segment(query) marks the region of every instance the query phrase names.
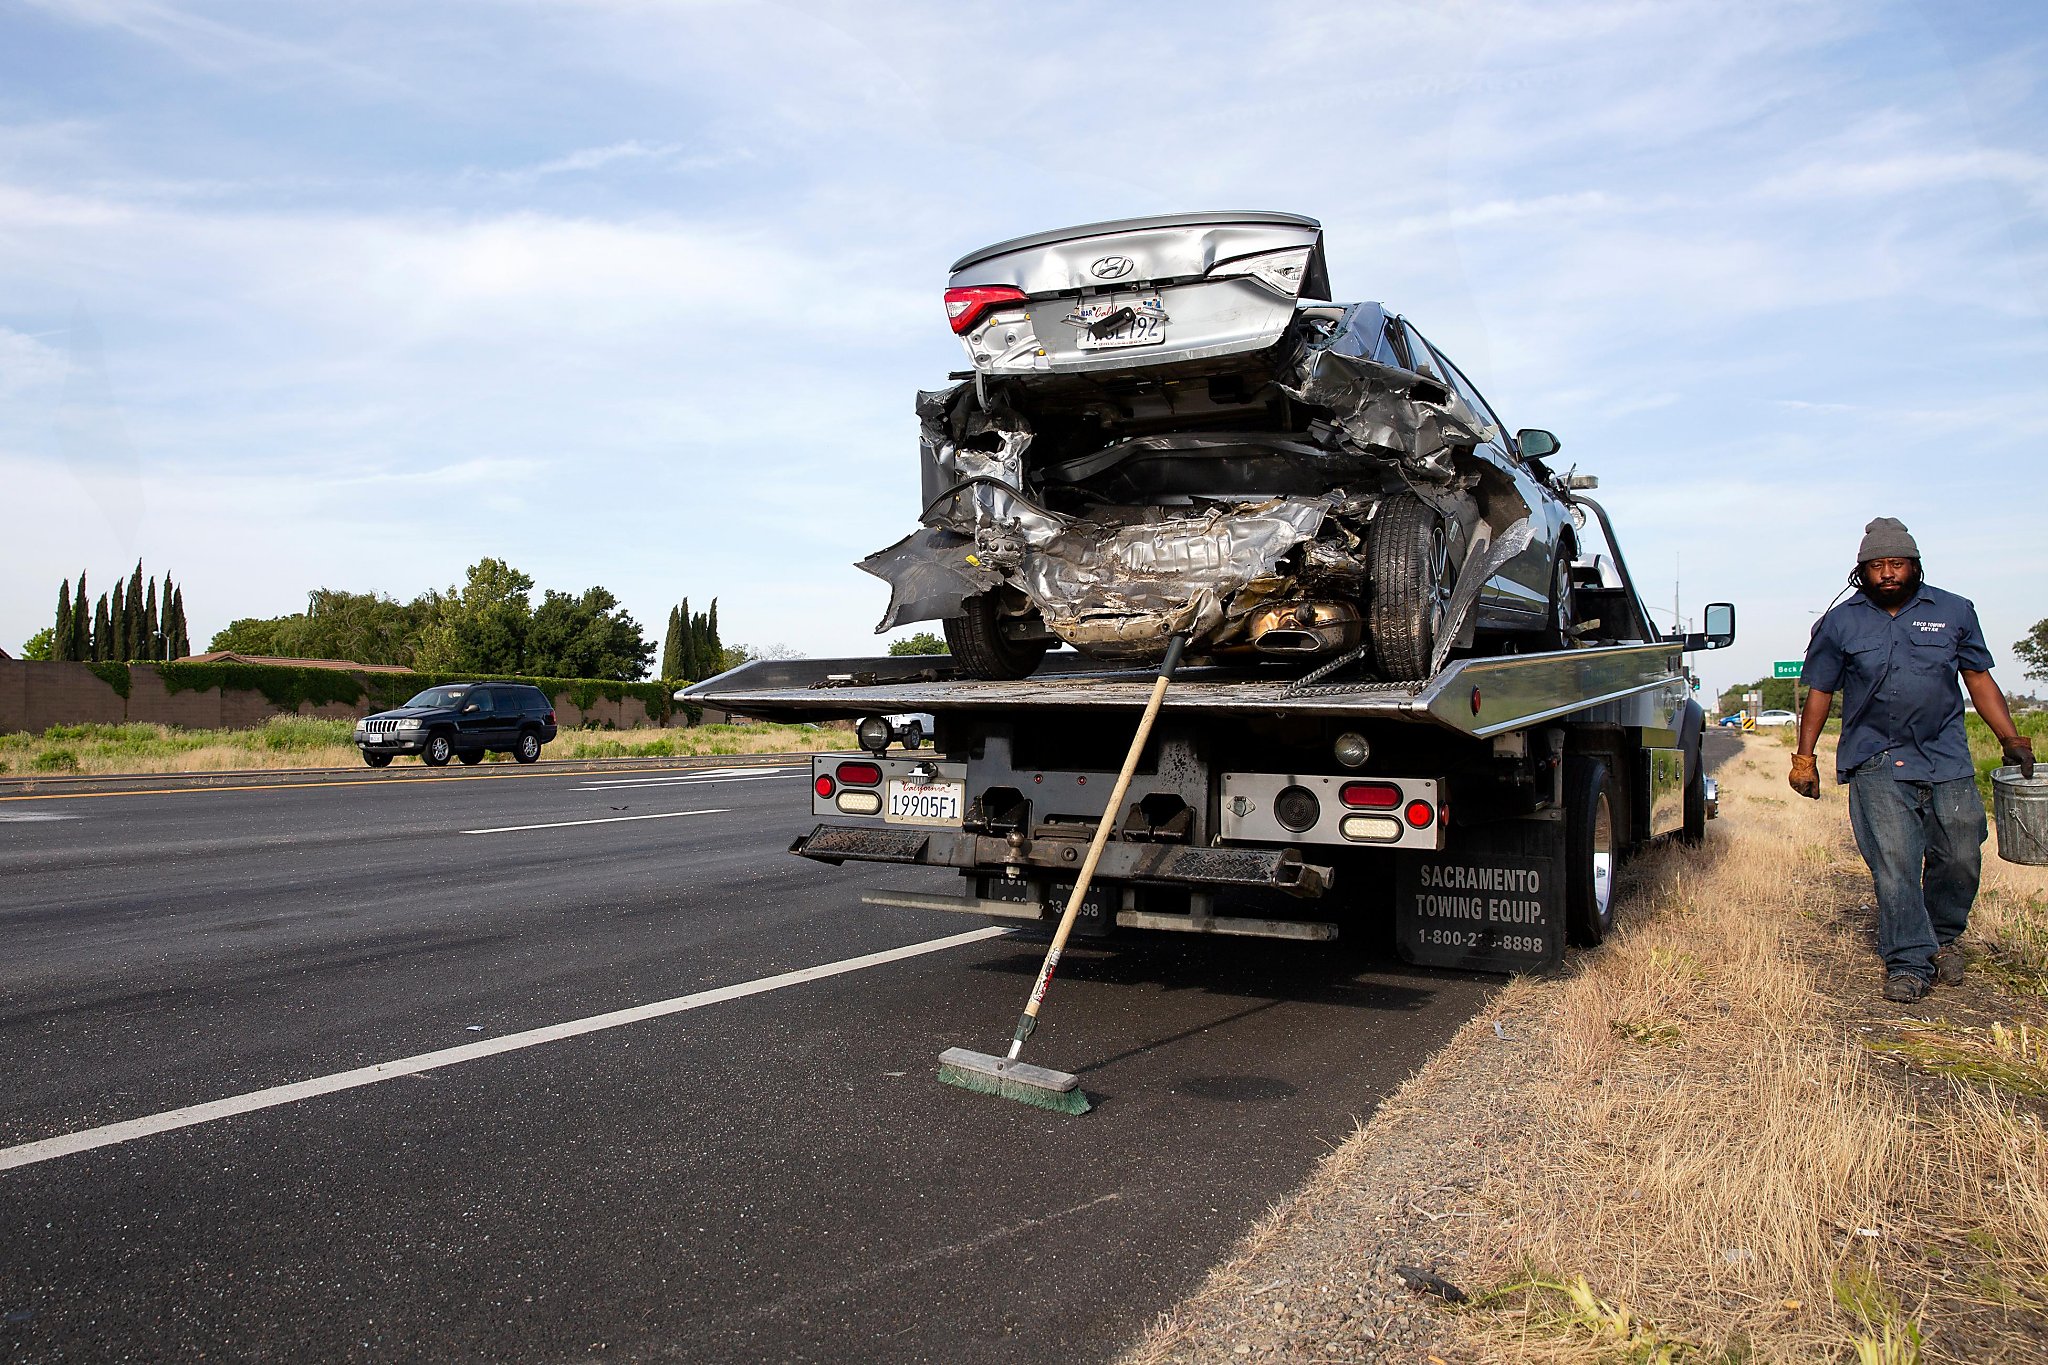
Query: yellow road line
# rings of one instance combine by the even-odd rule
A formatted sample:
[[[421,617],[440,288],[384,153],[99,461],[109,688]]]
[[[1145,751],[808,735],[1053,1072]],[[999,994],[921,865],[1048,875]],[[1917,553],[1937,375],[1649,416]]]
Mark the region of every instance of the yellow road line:
[[[450,773],[441,778],[378,779],[371,778],[233,785],[195,785],[187,787],[95,792],[80,792],[0,796],[0,802],[65,800],[148,795],[163,795],[291,789],[325,789],[363,785],[402,787],[425,781],[469,781],[568,776],[587,777],[595,773],[621,770],[585,769],[576,771],[546,771],[467,775]],[[666,772],[691,770],[684,768],[648,768],[623,771]]]

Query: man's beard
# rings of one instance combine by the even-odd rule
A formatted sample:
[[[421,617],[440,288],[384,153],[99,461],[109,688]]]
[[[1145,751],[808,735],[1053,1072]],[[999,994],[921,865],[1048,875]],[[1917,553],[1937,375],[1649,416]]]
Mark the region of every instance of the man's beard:
[[[1863,582],[1859,588],[1869,600],[1880,607],[1888,609],[1902,605],[1917,593],[1922,584],[1922,576],[1917,567],[1904,582],[1895,588],[1884,588],[1873,582]]]

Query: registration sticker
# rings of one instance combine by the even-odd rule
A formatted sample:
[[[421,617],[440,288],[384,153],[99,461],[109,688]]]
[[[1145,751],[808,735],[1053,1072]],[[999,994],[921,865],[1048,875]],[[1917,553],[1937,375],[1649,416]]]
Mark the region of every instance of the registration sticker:
[[[895,823],[961,825],[965,783],[957,782],[922,782],[891,779],[886,786],[885,820]]]

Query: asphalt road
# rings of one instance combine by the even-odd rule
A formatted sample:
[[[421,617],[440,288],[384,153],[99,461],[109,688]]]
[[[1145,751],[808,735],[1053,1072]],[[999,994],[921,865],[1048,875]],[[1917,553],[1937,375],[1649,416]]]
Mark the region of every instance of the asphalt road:
[[[942,1047],[1004,1045],[1043,945],[1001,934],[572,1036],[512,1036],[973,931],[981,920],[859,906],[862,888],[955,888],[935,871],[820,867],[783,852],[807,820],[806,767],[779,771],[448,775],[447,780],[0,801],[0,1359],[1074,1360],[1107,1358],[1194,1285],[1241,1233],[1484,1002],[1491,981],[1404,969],[1375,944],[1320,946],[1191,939],[1069,953],[1029,1056],[1081,1074],[1098,1110],[1076,1119],[943,1087],[932,1079]],[[98,1135],[107,1145],[55,1152],[26,1145],[442,1050],[503,1040],[516,1049],[178,1127]]]

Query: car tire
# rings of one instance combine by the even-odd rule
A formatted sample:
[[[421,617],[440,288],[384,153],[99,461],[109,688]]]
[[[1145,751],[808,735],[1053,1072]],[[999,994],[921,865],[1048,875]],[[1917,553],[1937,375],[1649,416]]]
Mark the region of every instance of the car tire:
[[[485,749],[459,751],[458,756],[462,764],[466,766],[474,766],[483,762],[488,755]]]
[[[921,722],[913,721],[906,726],[903,733],[902,744],[906,749],[916,750],[922,747],[924,736]]]
[[[367,765],[373,768],[380,768],[388,767],[393,759],[393,755],[386,753],[379,753],[364,751],[362,757]]]
[[[1546,625],[1546,643],[1549,648],[1559,650],[1571,647],[1576,642],[1570,632],[1576,624],[1571,572],[1572,560],[1568,549],[1561,547],[1554,561]]]
[[[429,736],[421,754],[422,762],[429,766],[442,767],[448,764],[454,751],[451,737],[445,733],[436,733]]]
[[[1613,930],[1615,878],[1623,848],[1619,793],[1604,760],[1593,756],[1567,755],[1565,761],[1565,917],[1568,940],[1577,947],[1598,947]]]
[[[992,592],[965,599],[963,616],[943,618],[942,629],[951,654],[961,671],[971,677],[986,680],[1015,680],[1031,675],[1050,647],[1048,642],[1016,642],[1002,635],[997,599]]]
[[[517,763],[530,764],[537,762],[541,755],[543,743],[538,732],[529,730],[521,733],[518,739],[514,753]]]
[[[1374,587],[1369,618],[1373,644],[1381,673],[1391,680],[1420,680],[1427,677],[1439,632],[1444,627],[1455,582],[1450,528],[1435,510],[1415,497],[1402,495],[1386,501],[1375,520],[1369,550]]]

